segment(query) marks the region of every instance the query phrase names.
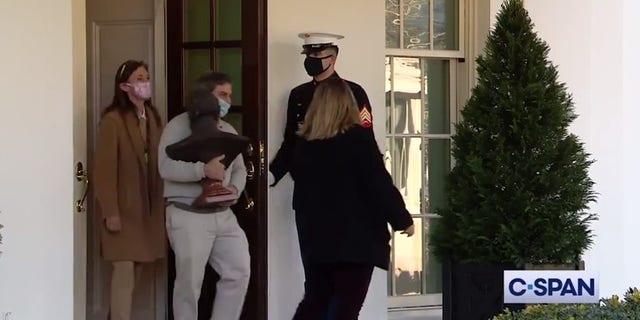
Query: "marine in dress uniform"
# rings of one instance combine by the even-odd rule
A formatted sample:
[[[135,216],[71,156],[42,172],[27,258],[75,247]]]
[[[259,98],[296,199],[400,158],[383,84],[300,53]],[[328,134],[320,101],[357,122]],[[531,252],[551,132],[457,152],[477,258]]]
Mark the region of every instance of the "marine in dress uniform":
[[[283,143],[269,166],[269,171],[273,176],[271,186],[274,186],[289,172],[295,181],[295,172],[292,172],[292,162],[297,137],[296,133],[299,127],[303,122],[317,84],[318,73],[326,72],[329,67],[322,69],[322,60],[338,54],[338,48],[336,41],[343,38],[343,36],[329,33],[300,33],[299,36],[304,42],[302,54],[306,54],[305,65],[308,74],[314,77],[311,81],[302,84],[291,90],[288,101],[286,125]],[[364,89],[358,84],[349,80],[345,80],[351,89],[359,107],[362,126],[368,129],[373,136],[373,126],[370,102]],[[332,47],[336,53],[330,53],[322,57],[311,56],[315,53],[320,53]],[[335,71],[326,78],[341,77]]]
[[[301,33],[297,35],[304,40],[303,49],[301,53],[307,56],[304,63],[305,70],[313,79],[296,87],[291,90],[288,101],[286,124],[283,141],[280,148],[271,162],[269,168],[270,173],[269,182],[271,186],[275,186],[286,174],[290,173],[294,181],[296,176],[293,164],[295,154],[296,142],[299,138],[296,133],[303,122],[312,99],[317,84],[323,80],[340,77],[333,67],[338,54],[337,40],[345,38],[341,35],[326,33]],[[360,111],[359,113],[362,127],[366,128],[366,132],[373,138],[373,126],[370,102],[364,89],[357,83],[343,79],[349,86],[355,98]],[[304,233],[298,216],[296,213],[296,222],[301,253],[301,257],[305,273],[305,277],[309,278],[308,273],[310,269],[306,252],[309,243],[301,237]],[[323,319],[331,320],[335,318],[334,312],[338,301],[333,301],[326,315]],[[309,285],[305,280],[305,292]],[[327,65],[326,61],[334,61]]]

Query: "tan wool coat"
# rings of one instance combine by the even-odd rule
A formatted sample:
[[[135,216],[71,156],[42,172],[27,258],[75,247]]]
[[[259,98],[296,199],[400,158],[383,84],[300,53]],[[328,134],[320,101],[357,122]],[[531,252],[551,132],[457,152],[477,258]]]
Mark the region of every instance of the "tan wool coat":
[[[159,175],[157,167],[157,150],[162,128],[157,123],[151,112],[147,109],[148,133],[149,146],[145,157],[145,142],[139,129],[137,116],[132,112],[122,114],[117,111],[107,113],[100,122],[93,172],[93,189],[101,216],[101,246],[103,258],[108,261],[123,261],[150,262],[164,257],[166,253],[165,218],[165,208],[163,196],[163,182]],[[111,232],[106,229],[104,218],[116,215],[120,216],[122,227],[120,232]]]

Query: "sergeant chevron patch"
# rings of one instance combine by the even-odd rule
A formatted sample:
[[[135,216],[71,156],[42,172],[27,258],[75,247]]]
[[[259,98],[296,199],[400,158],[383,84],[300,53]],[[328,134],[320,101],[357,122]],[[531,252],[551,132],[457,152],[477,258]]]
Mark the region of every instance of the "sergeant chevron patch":
[[[368,109],[366,105],[362,107],[359,114],[362,126],[368,128],[372,126],[372,119],[371,114]]]

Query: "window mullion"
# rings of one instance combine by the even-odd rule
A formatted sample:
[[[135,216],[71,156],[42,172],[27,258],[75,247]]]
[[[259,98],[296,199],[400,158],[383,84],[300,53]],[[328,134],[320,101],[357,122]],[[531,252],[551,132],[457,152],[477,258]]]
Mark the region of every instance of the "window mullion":
[[[394,141],[393,134],[394,136],[395,106],[395,81],[394,77],[395,71],[395,60],[393,57],[389,57],[390,74],[389,75],[390,91],[389,96],[390,128],[386,131],[389,133],[388,140],[389,142],[388,151],[390,155],[390,169],[392,178],[395,185],[394,162]],[[391,232],[391,239],[392,244],[391,249],[390,265],[391,287],[391,296],[397,296],[395,272],[395,249],[396,245],[395,240],[395,233]],[[403,24],[402,11],[402,0],[399,0],[400,8],[400,40],[402,44],[402,34]]]
[[[458,121],[458,115],[459,113],[457,99],[458,94],[457,89],[457,75],[458,63],[456,59],[451,59],[449,63],[450,65],[449,70],[450,74],[449,76],[450,82],[449,86],[450,96],[449,106],[450,112],[450,136],[454,135],[456,130],[455,125]],[[450,169],[455,166],[455,160],[451,151],[450,154]],[[450,152],[452,147],[452,140],[450,146]]]
[[[429,193],[428,169],[429,155],[428,151],[429,139],[427,136],[430,130],[429,125],[430,114],[429,113],[430,106],[427,97],[428,96],[426,84],[427,67],[426,58],[422,58],[420,61],[420,78],[421,102],[423,119],[422,132],[422,148],[421,157],[422,175],[421,180],[422,184],[421,191],[421,214],[425,214],[428,212],[430,202],[428,197]],[[421,226],[422,246],[421,255],[422,277],[420,278],[421,282],[421,294],[426,296],[427,280],[427,271],[428,269],[426,255],[426,237],[428,236],[426,233],[425,223],[428,219],[421,217]],[[433,44],[433,29],[431,29],[431,39],[430,37],[431,47]],[[433,11],[431,3],[430,4],[430,11]],[[430,13],[430,21],[433,18]]]
[[[420,59],[420,92],[422,121],[421,136],[422,140],[421,165],[423,175],[421,181],[422,186],[421,189],[421,214],[424,214],[428,210],[425,204],[426,200],[428,186],[427,175],[428,165],[427,167],[428,156],[427,152],[428,140],[426,136],[429,132],[429,128],[428,124],[429,120],[429,106],[426,98],[427,94],[426,89],[425,74],[426,63],[425,59]]]
[[[399,0],[399,47],[397,48],[404,48],[404,0]]]

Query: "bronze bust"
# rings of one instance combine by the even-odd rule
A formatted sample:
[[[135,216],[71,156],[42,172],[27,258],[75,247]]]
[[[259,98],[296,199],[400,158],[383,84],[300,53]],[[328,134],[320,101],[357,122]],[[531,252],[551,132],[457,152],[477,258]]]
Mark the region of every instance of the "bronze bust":
[[[227,169],[232,161],[248,147],[250,140],[246,137],[218,130],[217,123],[219,119],[220,109],[217,98],[209,91],[202,89],[196,89],[193,93],[187,107],[192,132],[190,136],[166,147],[166,153],[172,159],[178,161],[206,163],[212,159],[222,155],[226,156],[220,161]],[[208,208],[225,207],[237,197],[232,191],[222,185],[222,181],[206,178],[201,181],[203,188],[203,192],[194,202],[192,206],[198,208]]]

